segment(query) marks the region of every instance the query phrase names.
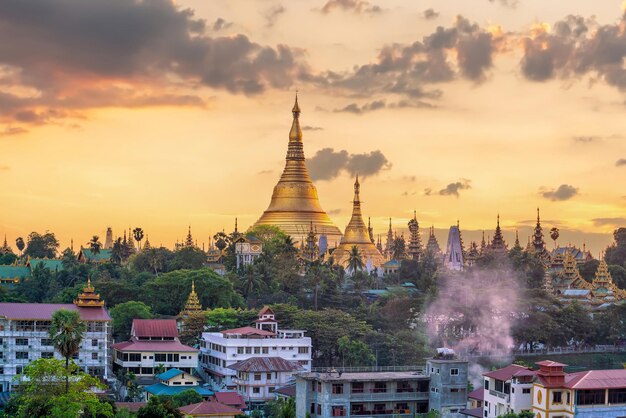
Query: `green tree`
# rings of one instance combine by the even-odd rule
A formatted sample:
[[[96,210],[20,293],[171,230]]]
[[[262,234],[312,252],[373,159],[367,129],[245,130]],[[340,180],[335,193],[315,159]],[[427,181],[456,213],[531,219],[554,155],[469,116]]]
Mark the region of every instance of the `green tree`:
[[[16,246],[20,253],[21,256],[25,247],[25,243],[23,238],[22,237],[18,237],[16,240]]]
[[[147,404],[139,409],[137,414],[137,418],[182,418],[183,416],[181,412],[175,407],[170,399],[162,399],[157,396],[151,396],[149,399]]]
[[[269,416],[273,418],[296,418],[296,404],[294,398],[279,398],[275,400],[268,403],[267,408],[269,411]]]
[[[78,352],[86,329],[86,325],[80,318],[78,312],[61,309],[53,313],[49,334],[55,348],[65,359],[65,366],[69,371],[70,358]],[[69,389],[68,374],[66,374],[66,380],[65,385],[67,394]]]
[[[358,248],[355,244],[351,249],[348,256],[348,270],[350,270],[351,274],[355,274],[358,270],[359,271],[363,270],[364,266],[363,260]]]
[[[614,237],[614,243],[608,247],[605,251],[605,259],[608,265],[614,265],[625,266],[626,262],[626,227],[621,227],[614,231],[613,235]]]
[[[73,362],[64,364],[61,360],[53,359],[36,359],[25,367],[23,376],[20,380],[16,396],[12,397],[5,413],[9,416],[21,418],[40,417],[62,418],[69,417],[95,417],[104,418],[113,417],[113,409],[110,403],[101,401],[93,391],[93,388],[105,389],[106,387],[97,379],[81,371],[79,367]]]
[[[126,256],[123,243],[121,238],[117,238],[114,242],[112,246],[111,257],[111,261],[115,263],[120,264],[125,260],[125,256]]]
[[[211,331],[219,331],[227,329],[237,328],[250,325],[258,317],[258,311],[246,309],[224,308],[216,308],[205,311],[206,326]],[[282,316],[281,319],[281,324],[284,324]]]
[[[509,413],[497,416],[499,417],[497,418],[532,418],[535,416],[533,412],[529,411],[522,411],[524,412],[516,413]]]
[[[167,266],[168,271],[171,271],[185,269],[190,269],[195,270],[203,267],[207,260],[207,255],[202,249],[195,247],[188,247],[186,246],[173,253],[173,257],[169,262]]]
[[[137,227],[133,229],[133,236],[138,246],[138,250],[141,250],[141,241],[143,240],[144,236],[144,232],[142,228],[138,227]]]
[[[202,402],[202,397],[199,393],[192,389],[189,389],[172,396],[172,401],[173,405],[177,408],[188,405],[196,403]]]
[[[179,337],[181,342],[184,344],[192,346],[196,346],[198,343],[202,333],[205,329],[206,317],[204,312],[200,312],[191,314],[183,318],[181,322],[181,328]]]
[[[28,237],[28,241],[24,255],[33,258],[55,258],[59,245],[59,243],[54,233],[48,232],[44,233],[43,235],[36,232],[31,232]]]
[[[370,366],[374,364],[376,360],[376,358],[369,347],[364,342],[356,340],[351,340],[348,336],[343,336],[338,339],[337,343],[338,347],[338,351],[341,356],[341,365],[346,367],[361,366]]]
[[[87,245],[93,254],[99,254],[102,247],[102,245],[97,235],[94,235],[88,243]]]
[[[126,340],[129,338],[133,319],[149,319],[153,317],[151,308],[142,302],[134,301],[129,301],[127,302],[118,304],[110,309],[110,314],[113,320],[113,327],[115,339]]]
[[[0,265],[10,265],[14,264],[17,260],[18,259],[17,255],[16,255],[12,253],[5,253],[7,254],[0,255]]]

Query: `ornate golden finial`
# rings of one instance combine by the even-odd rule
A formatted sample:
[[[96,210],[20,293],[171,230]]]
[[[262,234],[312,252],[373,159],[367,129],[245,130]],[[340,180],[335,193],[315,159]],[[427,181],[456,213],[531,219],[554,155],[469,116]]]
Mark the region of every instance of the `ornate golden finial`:
[[[92,286],[90,276],[88,276],[87,286],[83,290],[78,296],[76,300],[74,300],[74,304],[79,307],[104,307],[104,301],[100,299],[100,295],[95,292],[95,288]]]
[[[295,101],[294,105],[292,109],[293,116],[297,118],[301,112],[301,111],[298,104],[298,90],[296,90]]]

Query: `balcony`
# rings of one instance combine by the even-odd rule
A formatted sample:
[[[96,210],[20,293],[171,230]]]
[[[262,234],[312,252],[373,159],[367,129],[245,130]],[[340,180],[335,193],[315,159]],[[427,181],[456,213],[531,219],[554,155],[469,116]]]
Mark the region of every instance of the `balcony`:
[[[387,400],[391,401],[400,400],[425,400],[429,398],[429,392],[395,392],[389,391],[387,392],[374,392],[352,393],[348,393],[350,400],[354,402],[363,401],[383,401]]]
[[[489,394],[492,396],[497,397],[500,399],[502,399],[505,403],[509,403],[510,397],[510,395],[499,392],[493,390],[489,390]]]
[[[403,416],[409,417],[420,416],[422,415],[415,415],[410,412],[410,410],[380,410],[376,411],[367,411],[353,412],[346,416],[353,417],[366,417],[373,416],[379,418],[386,418],[405,417]]]

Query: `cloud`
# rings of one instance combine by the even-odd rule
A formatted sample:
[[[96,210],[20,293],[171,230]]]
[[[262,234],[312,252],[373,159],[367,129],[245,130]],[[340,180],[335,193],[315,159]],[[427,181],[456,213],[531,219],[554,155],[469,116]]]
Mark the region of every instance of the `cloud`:
[[[377,150],[369,153],[357,154],[350,154],[345,150],[336,151],[332,148],[325,148],[316,152],[314,156],[306,161],[312,180],[330,180],[337,177],[343,170],[349,173],[353,176],[357,174],[362,177],[366,177],[378,174],[380,171],[391,168],[391,164],[381,151]]]
[[[3,131],[0,131],[0,137],[4,137],[9,136],[18,135],[26,133],[28,131],[24,128],[20,127],[16,127],[8,126],[10,127],[6,127]]]
[[[538,25],[531,29],[521,40],[524,51],[520,64],[523,75],[529,80],[540,82],[557,78],[574,80],[588,75],[594,80],[604,80],[608,85],[618,88],[621,92],[626,92],[626,67],[622,64],[626,58],[626,14],[625,12],[615,24],[599,25],[593,18],[585,19],[584,17],[571,15],[553,25],[552,30],[546,25]]]
[[[427,9],[422,12],[422,17],[426,20],[433,20],[439,17],[440,14],[433,9],[431,8]]]
[[[10,170],[10,167],[9,166],[1,165],[0,166],[0,171],[6,171]]]
[[[571,138],[574,142],[583,143],[593,143],[598,142],[602,140],[602,138],[598,136],[575,136]]]
[[[0,114],[4,121],[15,121],[23,125],[42,124],[69,117],[84,117],[83,110],[102,107],[191,106],[202,105],[204,101],[197,93],[199,87],[224,90],[234,94],[257,95],[271,88],[285,89],[297,79],[308,77],[308,70],[303,58],[304,51],[284,45],[273,47],[261,45],[242,34],[220,37],[207,36],[207,22],[195,17],[192,10],[180,8],[168,0],[134,1],[128,0],[93,1],[71,0],[52,0],[42,3],[36,0],[7,0],[0,2],[0,38],[13,40],[0,43],[0,64],[4,71],[0,75],[0,84],[11,85],[18,90],[35,92],[30,95],[0,93]],[[218,27],[226,25],[216,21]]]
[[[612,218],[596,218],[592,219],[593,225],[597,227],[606,226],[619,226],[626,225],[626,218],[622,217],[616,217]]]
[[[451,195],[453,196],[460,197],[459,191],[464,190],[470,189],[471,187],[470,183],[471,181],[467,179],[460,179],[460,181],[448,184],[445,188],[438,191],[438,195],[447,196]]]
[[[327,210],[327,214],[332,216],[333,215],[338,215],[343,211],[340,209],[332,209],[328,211]]]
[[[322,8],[321,11],[322,13],[327,14],[335,10],[341,10],[356,13],[358,14],[365,13],[373,14],[382,12],[382,9],[378,5],[373,5],[367,1],[361,0],[328,0]]]
[[[515,8],[518,4],[519,3],[518,0],[490,0],[488,1],[492,3],[497,2],[506,7]]]
[[[616,161],[616,166],[620,167],[621,166],[625,166],[626,164],[626,158],[621,158]]]
[[[274,172],[274,170],[262,170],[257,173],[259,175],[263,175],[270,174]]]
[[[563,201],[568,200],[572,198],[578,194],[579,189],[573,186],[566,184],[562,184],[556,189],[540,192],[543,197],[552,201]]]
[[[323,130],[324,128],[316,126],[315,126],[306,125],[301,128],[304,131],[316,131]]]
[[[434,104],[419,100],[401,100],[396,102],[388,103],[384,100],[377,100],[365,103],[361,105],[355,103],[351,103],[341,108],[335,109],[334,112],[339,113],[345,113],[362,114],[368,112],[386,108],[396,109],[405,108],[436,108]]]
[[[276,21],[280,15],[286,12],[286,9],[281,4],[277,4],[269,9],[265,12],[264,17],[266,21],[266,25],[269,29],[269,27],[273,27],[275,25]]]
[[[232,22],[228,22],[224,19],[220,17],[216,19],[212,26],[212,30],[216,32],[222,30],[227,29],[233,25],[233,23]]]

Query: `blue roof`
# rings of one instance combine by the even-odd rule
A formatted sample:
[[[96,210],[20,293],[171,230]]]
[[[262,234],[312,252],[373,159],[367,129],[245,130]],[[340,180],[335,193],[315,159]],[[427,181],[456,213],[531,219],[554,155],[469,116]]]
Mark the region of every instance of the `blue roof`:
[[[584,289],[565,289],[562,293],[563,295],[568,296],[585,296],[590,294],[590,290]]]
[[[146,391],[153,395],[160,395],[173,396],[178,394],[187,390],[194,390],[199,394],[204,397],[212,396],[214,392],[201,386],[169,386],[162,383],[158,383],[145,387]]]
[[[176,368],[172,368],[156,376],[158,379],[163,380],[168,380],[179,375],[183,373],[184,372]]]

